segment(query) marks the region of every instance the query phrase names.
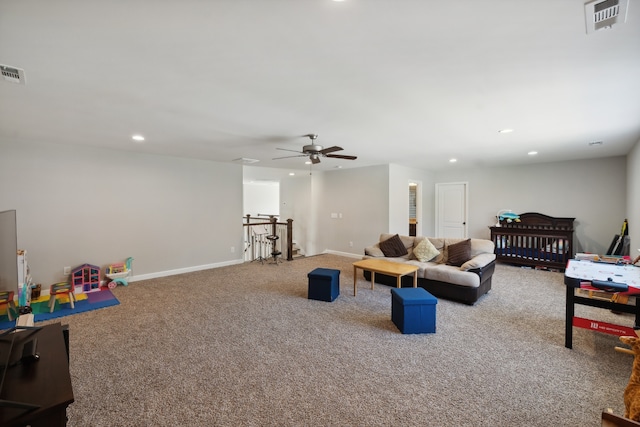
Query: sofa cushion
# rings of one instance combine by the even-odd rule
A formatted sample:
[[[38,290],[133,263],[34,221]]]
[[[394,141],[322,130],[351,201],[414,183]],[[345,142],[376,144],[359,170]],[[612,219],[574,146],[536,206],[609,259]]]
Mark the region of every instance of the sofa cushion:
[[[373,257],[384,257],[384,254],[377,244],[376,245],[368,247],[365,248],[365,255],[367,255]]]
[[[493,254],[494,252],[495,246],[493,241],[484,239],[471,238],[471,257],[475,257],[477,255],[486,253],[489,254]]]
[[[496,255],[492,253],[482,253],[475,256],[470,259],[460,266],[460,270],[467,271],[473,269],[480,268],[484,267],[496,259]]]
[[[462,271],[457,268],[443,264],[436,264],[424,269],[424,279],[433,280],[462,286],[473,287],[478,287],[480,284],[480,275],[467,271]]]
[[[446,263],[449,265],[460,267],[471,258],[471,239],[467,239],[457,243],[447,246],[447,259]]]
[[[431,260],[440,254],[440,251],[431,243],[429,239],[422,239],[413,249],[413,253],[416,259],[422,262],[426,262]]]
[[[398,257],[403,256],[408,254],[407,249],[397,233],[394,236],[386,240],[380,242],[379,245],[380,248],[386,257]]]

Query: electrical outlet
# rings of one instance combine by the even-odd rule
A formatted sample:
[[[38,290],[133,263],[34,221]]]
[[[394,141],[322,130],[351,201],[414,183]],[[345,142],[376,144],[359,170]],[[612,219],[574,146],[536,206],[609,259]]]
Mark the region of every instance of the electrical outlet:
[[[233,246],[232,245],[230,249],[231,253],[235,253],[235,247]]]
[[[353,243],[351,240],[349,243],[349,247],[353,247]]]
[[[66,266],[65,268],[64,266],[63,273],[64,275],[68,275],[71,274],[71,268],[70,266]]]

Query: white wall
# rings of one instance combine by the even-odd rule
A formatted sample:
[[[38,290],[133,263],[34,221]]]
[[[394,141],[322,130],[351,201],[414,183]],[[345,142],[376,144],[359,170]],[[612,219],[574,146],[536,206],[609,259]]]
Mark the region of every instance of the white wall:
[[[274,181],[269,182],[244,182],[243,187],[243,212],[252,216],[265,215],[273,215],[278,216],[280,213],[279,205],[280,193],[279,183]]]
[[[45,286],[64,280],[63,267],[89,263],[102,267],[132,256],[134,276],[141,278],[240,262],[242,254],[242,169],[240,165],[52,144],[31,144],[3,140],[0,144],[0,210],[17,209],[19,247],[28,251],[28,259],[34,281]]]
[[[629,221],[630,249],[632,259],[639,255],[640,243],[640,141],[638,141],[627,157],[627,217]]]
[[[626,216],[627,182],[626,173],[627,165],[625,157],[609,158],[491,168],[483,168],[459,170],[455,168],[435,173],[437,182],[469,182],[469,237],[488,238],[490,234],[488,227],[494,224],[496,212],[501,209],[512,209],[515,213],[537,212],[556,217],[575,217],[575,250],[597,253],[605,253],[615,234],[619,232],[622,222]],[[629,228],[633,230],[633,221]]]

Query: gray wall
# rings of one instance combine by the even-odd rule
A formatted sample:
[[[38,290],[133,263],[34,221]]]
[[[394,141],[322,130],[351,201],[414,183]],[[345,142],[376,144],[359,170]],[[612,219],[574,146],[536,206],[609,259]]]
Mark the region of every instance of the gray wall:
[[[630,252],[633,259],[640,254],[640,164],[640,141],[638,141],[627,157],[627,217],[629,221],[629,232],[631,241]]]
[[[602,253],[606,251],[614,235],[619,232],[624,217],[629,217],[631,233],[640,226],[633,227],[632,210],[627,215],[627,198],[637,206],[636,192],[627,191],[627,159],[623,157],[608,158],[490,168],[461,169],[454,167],[446,171],[430,172],[393,165],[389,165],[314,173],[315,193],[307,202],[317,207],[308,209],[309,221],[305,221],[318,235],[308,253],[313,254],[328,251],[347,254],[361,255],[365,247],[377,242],[380,232],[406,233],[406,219],[408,215],[408,197],[407,184],[409,180],[422,180],[423,213],[421,218],[423,235],[433,235],[435,228],[435,183],[454,182],[467,182],[469,186],[469,237],[489,238],[489,227],[495,223],[495,213],[501,209],[511,209],[518,213],[535,212],[561,217],[576,217],[575,250]],[[630,174],[629,183],[639,189],[638,175]],[[342,213],[342,218],[331,218],[331,213]],[[640,155],[636,146],[635,155],[636,163]],[[317,222],[310,216],[317,215]]]
[[[242,262],[242,165],[47,144],[29,144],[6,141],[0,142],[0,210],[17,209],[18,245],[27,251],[34,281],[46,285],[63,280],[62,267],[90,263],[102,266],[133,256],[135,278],[146,278]],[[429,172],[390,165],[322,172],[281,179],[281,215],[295,219],[296,235],[307,240],[304,249],[308,255],[329,251],[360,255],[365,247],[375,242],[382,231],[402,231],[405,226],[405,192],[408,180],[421,179],[423,184],[423,235],[433,235],[435,182],[469,182],[470,236],[487,238],[496,210],[510,208],[517,212],[537,211],[554,216],[576,216],[577,250],[604,252],[625,217],[629,218],[633,252],[640,246],[640,208],[637,194],[640,190],[640,142],[627,157],[575,161],[512,167]],[[341,213],[343,218],[331,218],[331,213]],[[238,223],[238,230],[228,225]]]
[[[280,181],[281,219],[294,218],[294,240],[298,242],[305,255],[312,255],[328,251],[356,256],[362,255],[365,247],[377,241],[380,233],[390,231],[408,235],[409,202],[408,197],[408,183],[413,180],[421,184],[422,211],[418,221],[427,234],[433,233],[434,172],[392,164],[343,170],[307,173],[296,172],[295,176],[289,176],[288,171],[254,166],[244,166],[244,181],[269,179]],[[332,213],[338,214],[338,218],[331,218]]]
[[[133,257],[133,272],[138,279],[240,262],[242,255],[242,166],[232,164],[59,145],[0,141],[0,210],[17,209],[18,247],[28,250],[28,260],[34,281],[45,286],[64,280],[63,267],[89,263],[101,267]]]
[[[502,209],[510,209],[517,213],[536,212],[558,217],[575,217],[575,250],[597,253],[605,253],[615,234],[619,232],[626,215],[627,182],[626,173],[627,165],[625,157],[609,158],[514,166],[508,167],[458,170],[454,168],[436,173],[436,180],[441,183],[465,181],[469,183],[469,237],[489,238],[490,234],[488,227],[496,222],[495,213]]]
[[[322,183],[318,188],[319,200],[316,208],[318,237],[315,249],[317,254],[327,250],[351,254],[363,254],[364,248],[376,242],[381,232],[386,232],[389,226],[389,165],[376,166],[332,171],[323,173],[318,179]],[[342,214],[342,218],[332,218],[331,213]]]
[[[434,235],[434,215],[433,202],[435,195],[435,188],[434,173],[429,171],[405,167],[400,165],[390,164],[389,189],[389,232],[396,233],[403,235],[408,235],[409,199],[408,186],[409,182],[414,182],[419,183],[419,192],[418,197],[422,202],[422,209],[418,214],[417,234],[430,236]]]

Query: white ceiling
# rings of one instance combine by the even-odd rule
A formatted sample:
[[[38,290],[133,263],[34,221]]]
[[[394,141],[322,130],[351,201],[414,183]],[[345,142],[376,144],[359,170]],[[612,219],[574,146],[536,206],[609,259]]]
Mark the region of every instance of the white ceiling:
[[[1,0],[0,5],[0,63],[25,69],[26,86],[0,81],[0,139],[65,143],[223,161],[246,157],[259,160],[256,166],[308,169],[301,158],[270,160],[290,153],[275,148],[298,150],[310,141],[300,135],[318,133],[317,144],[344,147],[338,154],[358,155],[357,161],[326,159],[313,167],[322,170],[390,163],[432,169],[486,166],[625,155],[640,138],[640,0],[630,0],[627,22],[589,35],[585,33],[584,0],[346,0],[342,3],[329,0],[129,0]],[[146,136],[145,143],[136,143],[130,139],[135,132]],[[498,134],[503,127],[515,129],[511,134]],[[526,156],[531,149],[540,152],[536,157]]]

